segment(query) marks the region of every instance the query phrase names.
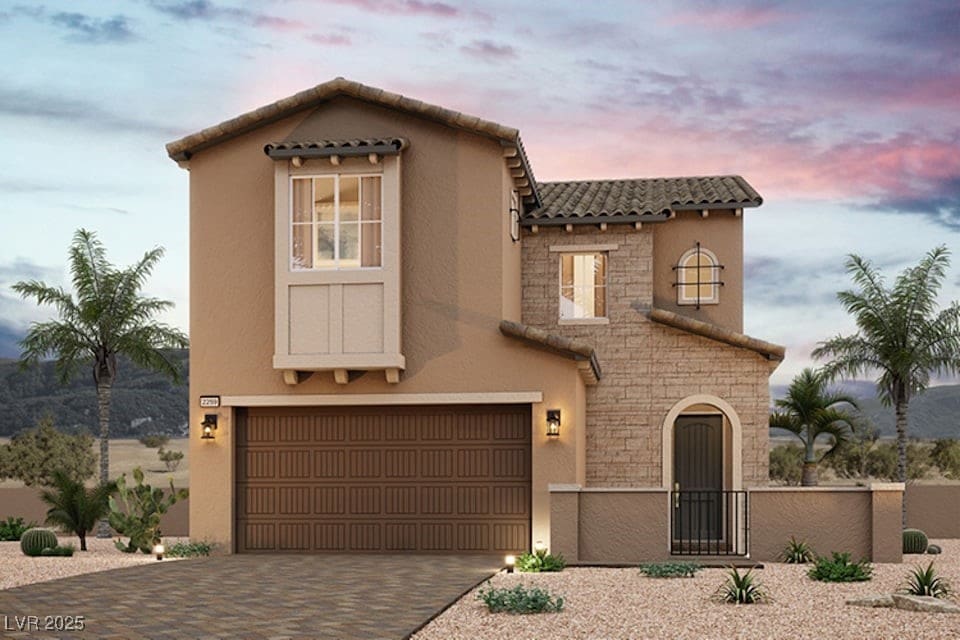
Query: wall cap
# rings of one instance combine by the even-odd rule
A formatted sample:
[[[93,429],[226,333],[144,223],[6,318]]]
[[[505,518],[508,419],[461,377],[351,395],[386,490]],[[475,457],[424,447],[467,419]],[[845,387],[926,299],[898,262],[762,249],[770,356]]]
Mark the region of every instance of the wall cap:
[[[809,487],[791,486],[769,487],[750,487],[745,490],[751,493],[783,493],[787,492],[810,493],[852,492],[872,492],[872,484],[870,487],[866,486],[821,486]]]
[[[870,483],[869,488],[874,491],[897,491],[904,492],[906,487],[905,483],[895,482],[879,482],[877,483]]]
[[[556,484],[552,483],[548,485],[548,492],[553,493],[563,493],[580,492],[582,488],[580,484]]]

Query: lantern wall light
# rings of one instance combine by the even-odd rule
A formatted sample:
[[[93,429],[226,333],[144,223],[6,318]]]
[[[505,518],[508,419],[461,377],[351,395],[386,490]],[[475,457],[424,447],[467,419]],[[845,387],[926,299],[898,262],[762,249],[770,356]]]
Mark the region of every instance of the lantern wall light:
[[[555,438],[560,436],[561,416],[561,411],[558,409],[547,410],[547,427],[546,436]]]
[[[215,435],[218,424],[218,414],[205,414],[203,421],[201,422],[202,432],[201,439],[211,440],[215,439]]]

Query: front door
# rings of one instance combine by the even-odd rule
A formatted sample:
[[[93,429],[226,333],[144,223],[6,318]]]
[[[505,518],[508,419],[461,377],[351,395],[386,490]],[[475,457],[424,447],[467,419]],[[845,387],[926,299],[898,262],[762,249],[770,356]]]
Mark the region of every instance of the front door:
[[[687,415],[676,418],[674,433],[674,492],[674,538],[682,542],[695,543],[699,541],[718,540],[723,529],[722,515],[723,465],[723,419],[721,415]]]

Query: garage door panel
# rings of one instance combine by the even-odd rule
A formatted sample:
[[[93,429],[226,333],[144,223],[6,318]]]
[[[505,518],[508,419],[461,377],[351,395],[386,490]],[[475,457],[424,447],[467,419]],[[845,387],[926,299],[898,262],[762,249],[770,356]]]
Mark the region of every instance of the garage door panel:
[[[237,413],[237,551],[282,552],[462,552],[493,553],[522,551],[530,545],[530,406],[481,407],[421,407],[240,409]]]

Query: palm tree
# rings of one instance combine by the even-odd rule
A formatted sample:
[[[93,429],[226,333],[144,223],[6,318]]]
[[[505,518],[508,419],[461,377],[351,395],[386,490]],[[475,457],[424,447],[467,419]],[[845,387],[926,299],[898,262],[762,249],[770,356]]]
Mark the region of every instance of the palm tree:
[[[851,336],[837,336],[821,343],[813,352],[814,357],[831,359],[823,368],[828,379],[877,375],[876,385],[881,402],[895,409],[898,446],[898,480],[906,482],[908,406],[912,398],[927,388],[932,374],[954,374],[960,370],[960,306],[955,301],[941,311],[936,300],[950,262],[948,248],[941,246],[929,251],[917,265],[906,269],[898,275],[892,288],[886,287],[881,273],[869,262],[856,255],[850,255],[846,267],[859,291],[838,292],[838,298],[857,323],[859,331]],[[904,503],[903,518],[905,523],[906,512]]]
[[[848,395],[828,392],[826,388],[827,382],[823,375],[807,367],[793,379],[784,398],[774,401],[778,410],[772,413],[769,420],[770,427],[785,429],[795,434],[804,445],[803,468],[801,486],[816,486],[818,482],[817,466],[820,461],[834,452],[838,446],[846,442],[852,430],[851,416],[835,406],[846,403],[857,409],[856,401]],[[818,459],[815,452],[816,439],[822,435],[830,436],[833,446]]]
[[[183,332],[154,320],[155,315],[172,308],[173,302],[142,296],[140,290],[165,251],[159,247],[150,250],[134,265],[120,270],[107,261],[104,248],[94,233],[80,229],[74,235],[69,251],[69,259],[75,297],[62,288],[54,288],[36,280],[19,282],[12,286],[23,298],[34,298],[39,305],[52,305],[57,310],[58,319],[32,324],[22,342],[21,365],[26,366],[50,355],[56,356],[56,368],[63,383],[72,377],[81,364],[91,365],[97,396],[100,433],[100,482],[104,485],[109,482],[109,435],[111,391],[118,374],[117,355],[123,355],[142,367],[166,374],[176,383],[181,378],[178,364],[163,349],[187,347],[189,341]],[[109,522],[101,518],[97,537],[110,537]]]
[[[40,497],[51,508],[47,511],[45,523],[59,527],[64,530],[75,533],[80,539],[80,551],[86,551],[86,533],[93,529],[94,525],[109,512],[108,497],[116,491],[116,484],[111,482],[87,489],[82,482],[72,478],[63,470],[54,471],[52,488],[42,490]]]

